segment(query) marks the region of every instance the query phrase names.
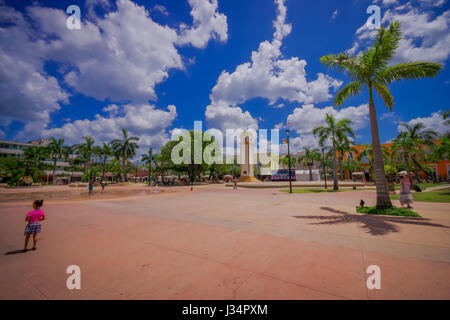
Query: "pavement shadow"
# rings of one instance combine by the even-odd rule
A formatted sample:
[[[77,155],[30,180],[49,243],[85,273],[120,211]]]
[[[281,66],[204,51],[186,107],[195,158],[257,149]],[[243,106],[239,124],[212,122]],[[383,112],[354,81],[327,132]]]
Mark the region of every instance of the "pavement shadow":
[[[416,217],[393,217],[380,215],[358,214],[353,214],[343,211],[328,207],[321,207],[322,210],[337,214],[330,216],[320,216],[316,215],[310,216],[294,216],[295,218],[304,219],[318,220],[321,222],[310,223],[314,225],[318,224],[329,225],[352,223],[357,223],[361,224],[361,229],[365,232],[369,233],[372,235],[378,236],[387,234],[391,232],[399,232],[399,227],[395,224],[406,224],[419,225],[431,227],[448,228],[450,227],[441,224],[431,223],[431,219]]]
[[[4,255],[12,255],[26,253],[26,252],[21,251],[23,250],[13,250],[15,251],[10,251],[5,253]]]

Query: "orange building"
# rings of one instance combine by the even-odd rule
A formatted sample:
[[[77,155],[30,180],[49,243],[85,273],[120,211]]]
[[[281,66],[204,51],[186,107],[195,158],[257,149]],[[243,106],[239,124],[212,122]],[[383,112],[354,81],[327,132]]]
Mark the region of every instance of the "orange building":
[[[426,165],[432,169],[434,175],[439,178],[440,181],[446,181],[450,180],[450,160],[442,160],[438,162],[425,162]],[[355,151],[353,155],[353,159],[357,159],[359,154],[366,149],[366,145],[356,145],[352,147]],[[386,143],[381,145],[390,148],[392,143]],[[345,153],[344,157],[345,162],[349,157],[349,153]],[[420,172],[420,177],[426,177],[426,173]],[[369,162],[364,163],[364,159],[362,159],[362,165],[367,166]],[[345,173],[346,178],[348,178],[348,173]],[[435,143],[439,143],[436,140]]]

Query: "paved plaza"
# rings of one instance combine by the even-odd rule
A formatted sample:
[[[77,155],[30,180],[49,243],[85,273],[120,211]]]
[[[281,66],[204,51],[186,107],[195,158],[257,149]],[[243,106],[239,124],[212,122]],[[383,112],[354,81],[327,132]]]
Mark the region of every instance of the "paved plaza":
[[[63,197],[46,200],[43,209],[47,215],[36,251],[17,253],[23,247],[24,214],[30,210],[31,202],[0,202],[0,299],[450,299],[450,205],[443,203],[415,203],[415,209],[423,218],[380,216],[356,214],[355,209],[361,198],[369,205],[375,205],[375,192],[370,190],[323,194],[288,194],[275,189],[233,189],[223,185],[195,186],[193,191],[188,187],[159,188],[161,192],[149,194],[142,185],[124,197],[106,197],[114,187],[107,188],[104,196],[96,195],[90,198]],[[81,267],[82,290],[68,290],[66,269],[70,264]],[[381,268],[381,290],[368,290],[366,283],[369,276],[366,271],[371,264]],[[53,192],[67,187],[34,190]]]

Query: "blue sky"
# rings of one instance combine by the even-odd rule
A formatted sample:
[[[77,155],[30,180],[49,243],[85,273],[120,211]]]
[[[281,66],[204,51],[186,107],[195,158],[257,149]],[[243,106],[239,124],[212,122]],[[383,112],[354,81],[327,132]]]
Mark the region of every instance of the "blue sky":
[[[445,68],[436,78],[392,84],[391,88],[396,104],[392,114],[377,97],[376,102],[382,142],[397,136],[399,122],[421,122],[442,133],[446,130],[438,113],[449,109],[450,75],[447,67],[450,50],[450,5],[444,0],[417,0],[411,1],[389,0],[308,1],[292,0],[221,0],[133,1],[129,0],[45,1],[0,1],[0,139],[24,140],[52,136],[64,137],[68,143],[77,143],[83,135],[92,135],[98,142],[111,140],[119,135],[122,127],[141,137],[141,148],[153,147],[157,149],[169,139],[171,131],[176,128],[193,129],[193,120],[202,120],[205,128],[283,128],[288,120],[293,132],[293,149],[317,145],[317,141],[311,133],[313,127],[322,123],[326,112],[354,120],[357,132],[356,143],[370,143],[370,136],[366,93],[347,101],[342,107],[333,109],[333,95],[348,82],[345,75],[331,72],[318,62],[324,54],[349,51],[356,54],[370,42],[372,32],[365,27],[367,6],[374,3],[380,6],[384,25],[393,20],[400,20],[405,37],[393,62],[426,60],[441,62]],[[73,4],[80,5],[82,23],[81,30],[69,30],[65,25],[67,7]]]

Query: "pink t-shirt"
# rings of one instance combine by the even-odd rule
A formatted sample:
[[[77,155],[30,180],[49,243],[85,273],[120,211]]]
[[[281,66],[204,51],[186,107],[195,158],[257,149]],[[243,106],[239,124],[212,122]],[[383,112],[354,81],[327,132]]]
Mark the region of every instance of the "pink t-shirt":
[[[30,223],[36,222],[39,222],[41,218],[41,217],[45,216],[45,212],[44,212],[41,210],[34,210],[27,213],[27,217],[31,218],[29,220]]]

